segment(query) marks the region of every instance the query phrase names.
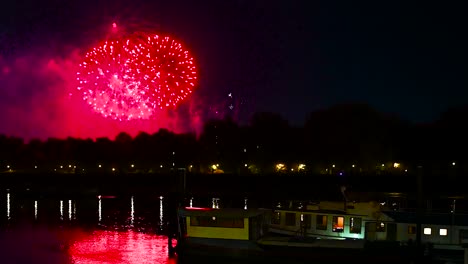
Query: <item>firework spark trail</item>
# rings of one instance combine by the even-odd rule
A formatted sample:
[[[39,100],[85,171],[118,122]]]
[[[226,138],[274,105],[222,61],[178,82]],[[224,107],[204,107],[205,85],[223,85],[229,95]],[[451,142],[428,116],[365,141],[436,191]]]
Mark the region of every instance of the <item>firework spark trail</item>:
[[[193,92],[197,82],[197,74],[193,59],[187,50],[184,50],[181,44],[168,37],[135,33],[127,37],[105,42],[89,51],[79,66],[80,70],[76,74],[76,79],[78,83],[78,89],[82,94],[85,101],[96,111],[106,117],[110,117],[117,120],[148,119],[154,116],[157,110],[162,110],[166,108],[174,108],[182,101]]]

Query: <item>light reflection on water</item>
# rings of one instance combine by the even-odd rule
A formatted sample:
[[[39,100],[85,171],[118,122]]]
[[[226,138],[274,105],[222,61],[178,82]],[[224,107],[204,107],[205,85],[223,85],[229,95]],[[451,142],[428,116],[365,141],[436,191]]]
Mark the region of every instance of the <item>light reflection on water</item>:
[[[130,219],[131,223],[130,221],[130,226],[133,227],[134,225],[134,219],[135,221],[134,213],[135,215],[134,208],[134,196],[131,196],[131,214],[130,212],[131,216],[130,216],[131,218]]]
[[[10,194],[8,190],[7,191],[7,218],[10,219],[10,205],[11,207],[10,202]]]
[[[164,220],[164,215],[163,200],[163,196],[160,196],[160,203],[159,208],[160,206],[159,210],[160,214],[159,215],[159,227],[162,232],[163,228]]]
[[[101,222],[102,218],[102,208],[101,195],[99,195],[98,198],[98,221]]]
[[[0,263],[5,264],[9,263],[88,264],[101,264],[126,263],[130,264],[151,263],[176,263],[176,259],[169,259],[167,237],[161,234],[165,231],[163,226],[164,214],[163,196],[159,196],[149,199],[132,196],[121,197],[109,196],[98,196],[93,199],[82,200],[62,199],[42,199],[22,197],[15,193],[8,192],[3,198],[4,206],[0,208],[3,220],[0,219]]]
[[[63,200],[60,200],[60,219],[63,220]]]
[[[167,238],[152,234],[147,234],[131,231],[122,232],[98,230],[89,235],[85,234],[81,236],[72,244],[68,250],[71,258],[71,263],[81,264],[104,263],[149,263],[175,263],[175,259],[169,259],[167,252]]]

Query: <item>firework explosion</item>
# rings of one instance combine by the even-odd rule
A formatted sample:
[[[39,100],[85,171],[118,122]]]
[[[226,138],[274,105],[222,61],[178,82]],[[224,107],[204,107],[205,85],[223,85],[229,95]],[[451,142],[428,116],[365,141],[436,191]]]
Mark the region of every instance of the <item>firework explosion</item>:
[[[197,74],[193,59],[187,50],[183,49],[182,45],[171,38],[154,35],[149,36],[139,33],[122,38],[105,42],[98,46],[91,49],[85,56],[79,67],[77,74],[78,89],[87,103],[97,112],[106,117],[110,117],[117,120],[148,119],[154,116],[157,110],[174,108],[190,94],[196,86]]]

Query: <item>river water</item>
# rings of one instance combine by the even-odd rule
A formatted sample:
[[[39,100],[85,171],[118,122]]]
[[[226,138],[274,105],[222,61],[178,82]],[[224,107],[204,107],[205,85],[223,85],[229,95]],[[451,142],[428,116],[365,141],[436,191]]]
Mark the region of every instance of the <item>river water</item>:
[[[26,193],[18,194],[9,191],[2,193],[0,211],[0,263],[4,264],[15,263],[43,263],[53,264],[78,263],[83,264],[126,263],[130,264],[159,263],[177,263],[176,259],[168,258],[167,238],[164,234],[166,222],[167,204],[163,196],[153,195],[113,196],[106,195],[76,199],[45,198],[35,197]]]

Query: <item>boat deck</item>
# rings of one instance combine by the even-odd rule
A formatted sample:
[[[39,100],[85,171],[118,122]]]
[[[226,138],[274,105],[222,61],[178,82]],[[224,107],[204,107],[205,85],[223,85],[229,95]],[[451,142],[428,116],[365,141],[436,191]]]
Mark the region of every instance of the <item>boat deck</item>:
[[[258,244],[268,246],[277,246],[292,247],[329,248],[354,249],[364,249],[365,244],[365,240],[345,240],[323,239],[318,239],[309,237],[299,238],[295,237],[273,236],[268,236],[261,238],[258,242]]]

